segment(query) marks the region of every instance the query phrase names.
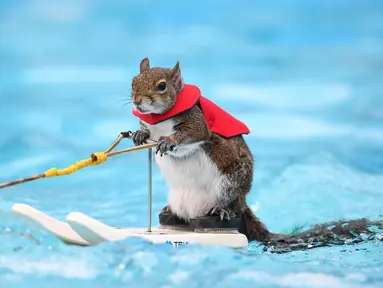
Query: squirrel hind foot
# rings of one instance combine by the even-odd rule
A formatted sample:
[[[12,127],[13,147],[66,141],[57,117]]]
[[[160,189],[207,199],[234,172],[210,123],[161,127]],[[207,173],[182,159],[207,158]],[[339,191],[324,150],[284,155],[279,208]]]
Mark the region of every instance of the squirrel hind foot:
[[[183,226],[188,225],[188,221],[179,217],[174,213],[172,211],[169,205],[168,205],[163,208],[162,208],[160,213],[159,216],[159,221],[161,225],[170,226]]]
[[[166,206],[161,209],[161,213],[172,213],[171,209],[169,205]]]
[[[236,215],[233,210],[229,208],[225,208],[213,207],[207,214],[206,212],[206,216],[219,216],[221,221],[230,221],[230,219],[236,217]]]

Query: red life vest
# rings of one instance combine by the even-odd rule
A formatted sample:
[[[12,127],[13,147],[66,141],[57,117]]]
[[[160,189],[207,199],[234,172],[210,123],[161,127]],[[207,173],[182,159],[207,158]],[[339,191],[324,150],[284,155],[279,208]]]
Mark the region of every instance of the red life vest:
[[[145,122],[153,125],[173,117],[193,107],[199,101],[206,123],[211,131],[221,136],[228,138],[238,135],[247,134],[251,132],[244,123],[235,118],[218,106],[206,98],[201,95],[200,89],[196,86],[188,84],[184,84],[184,88],[177,96],[176,102],[170,110],[163,114],[143,114],[133,108],[133,114]]]

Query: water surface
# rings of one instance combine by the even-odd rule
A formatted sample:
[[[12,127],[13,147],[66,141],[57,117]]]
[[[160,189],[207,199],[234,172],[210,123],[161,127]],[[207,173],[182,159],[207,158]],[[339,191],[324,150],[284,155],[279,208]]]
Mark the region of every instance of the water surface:
[[[153,66],[172,67],[179,59],[185,82],[198,85],[204,95],[246,123],[252,132],[246,139],[256,159],[254,185],[247,201],[271,231],[285,233],[326,221],[364,217],[376,219],[383,215],[383,98],[382,94],[383,40],[383,3],[379,1],[241,1],[198,1],[182,3],[178,1],[120,1],[109,3],[98,1],[39,1],[1,2],[0,10],[0,182],[40,173],[52,167],[63,168],[106,148],[121,131],[138,129],[138,123],[127,105],[132,77],[138,73],[140,59],[150,57]],[[176,249],[168,245],[152,245],[136,239],[84,248],[67,246],[49,234],[32,230],[29,224],[8,213],[13,203],[27,203],[62,220],[72,211],[81,211],[110,225],[123,226],[147,226],[147,151],[142,151],[114,158],[101,166],[88,168],[70,176],[38,181],[2,190],[0,194],[0,282],[5,287],[27,287],[32,283],[39,287],[140,287],[294,287],[383,287],[383,246],[381,241],[311,250],[278,255],[265,252],[255,243],[244,252],[218,247],[185,246]],[[166,203],[166,183],[154,167],[153,206],[154,225],[158,225],[157,214]],[[38,242],[18,236],[13,233],[32,234]],[[121,147],[132,146],[126,140]]]

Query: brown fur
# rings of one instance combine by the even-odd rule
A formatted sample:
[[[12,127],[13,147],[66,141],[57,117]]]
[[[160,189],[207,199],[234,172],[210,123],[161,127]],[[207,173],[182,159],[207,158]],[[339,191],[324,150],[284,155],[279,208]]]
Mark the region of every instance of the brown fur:
[[[298,233],[294,235],[278,234],[270,233],[269,238],[262,242],[268,247],[273,248],[275,253],[282,253],[300,250],[304,250],[334,245],[356,244],[368,240],[376,239],[383,241],[383,234],[379,235],[371,228],[374,226],[383,232],[383,221],[371,221],[363,218],[361,219],[346,221],[347,220],[336,221],[315,225],[306,231]]]
[[[222,192],[227,194],[222,197],[224,203],[217,203],[218,206],[231,210],[236,215],[242,215],[242,225],[240,231],[246,235],[250,240],[262,241],[267,238],[269,232],[258,218],[256,218],[247,204],[245,198],[250,191],[252,186],[253,174],[253,157],[245,141],[242,136],[237,136],[230,138],[224,138],[210,131],[207,126],[200,107],[198,105],[176,117],[179,124],[175,127],[175,142],[195,142],[205,140],[206,142],[202,146],[207,154],[217,166],[221,173],[229,175],[232,183],[236,183],[228,190],[223,189]]]
[[[319,241],[323,244],[336,242],[333,238],[334,234],[339,234],[351,238],[356,236],[351,231],[358,233],[367,231],[367,227],[373,223],[366,220],[358,220],[350,221],[347,227],[339,226],[345,222],[336,222],[336,231],[331,231],[326,228],[331,224],[323,224],[315,227],[310,230],[294,236],[274,233],[269,232],[262,222],[256,217],[246,203],[246,197],[252,188],[254,159],[250,150],[242,136],[237,136],[230,138],[225,138],[218,135],[209,130],[199,104],[174,117],[175,124],[173,136],[161,137],[158,142],[164,152],[173,144],[178,145],[204,141],[202,147],[206,153],[215,164],[221,173],[227,175],[230,183],[227,187],[222,187],[219,203],[215,203],[219,211],[226,213],[220,214],[228,217],[236,215],[241,217],[242,223],[239,231],[247,236],[250,241],[256,240],[270,247],[285,248],[290,245],[300,243],[299,250],[308,242]],[[149,60],[146,58],[141,61],[140,72],[132,81],[132,101],[139,106],[152,107],[155,111],[146,111],[141,113],[165,113],[174,105],[177,96],[184,86],[178,61],[173,69],[154,67],[150,69]],[[143,143],[151,136],[145,125],[141,120],[140,130],[134,133],[133,140],[137,146]],[[166,89],[159,91],[158,86],[160,82],[166,82]],[[165,207],[163,211],[170,211],[169,207]],[[375,222],[382,226],[382,222]]]
[[[189,110],[182,113],[173,118],[176,124],[174,128],[174,134],[166,138],[167,143],[186,144],[201,141],[205,142],[202,146],[206,153],[215,164],[221,173],[227,175],[231,184],[227,187],[222,188],[221,196],[219,201],[216,205],[219,210],[227,211],[228,217],[237,215],[242,217],[242,223],[241,232],[248,236],[250,240],[257,240],[262,241],[267,238],[268,232],[264,226],[254,215],[248,206],[245,199],[252,187],[253,171],[253,157],[250,150],[242,136],[237,136],[230,138],[224,138],[210,131],[205,120],[200,106],[198,104]],[[173,69],[155,67],[150,68],[149,60],[145,57],[140,64],[140,73],[132,80],[132,101],[139,106],[149,102],[152,105],[157,105],[155,113],[163,113],[167,111],[174,105],[177,95],[183,88],[183,82],[178,61]],[[141,144],[149,134],[142,120],[140,126],[141,132],[137,132],[135,136],[136,144]],[[157,86],[160,81],[166,82],[167,86],[166,91],[157,92]],[[148,111],[148,113],[153,113],[153,111]],[[169,211],[169,207],[165,210]]]
[[[151,102],[152,105],[158,105],[159,109],[154,113],[159,114],[167,112],[175,103],[177,94],[183,89],[183,82],[180,73],[181,73],[178,61],[173,69],[156,67],[150,68],[148,58],[144,58],[141,62],[140,67],[140,73],[132,79],[132,97],[133,103]],[[167,84],[165,92],[161,92],[156,89],[159,81],[163,81]]]

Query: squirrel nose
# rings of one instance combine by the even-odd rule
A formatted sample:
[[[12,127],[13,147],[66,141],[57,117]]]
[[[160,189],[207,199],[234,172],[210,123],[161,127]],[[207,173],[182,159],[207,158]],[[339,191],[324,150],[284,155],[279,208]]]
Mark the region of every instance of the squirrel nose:
[[[137,106],[141,104],[142,103],[142,99],[138,100],[134,100],[133,103],[133,104]]]

